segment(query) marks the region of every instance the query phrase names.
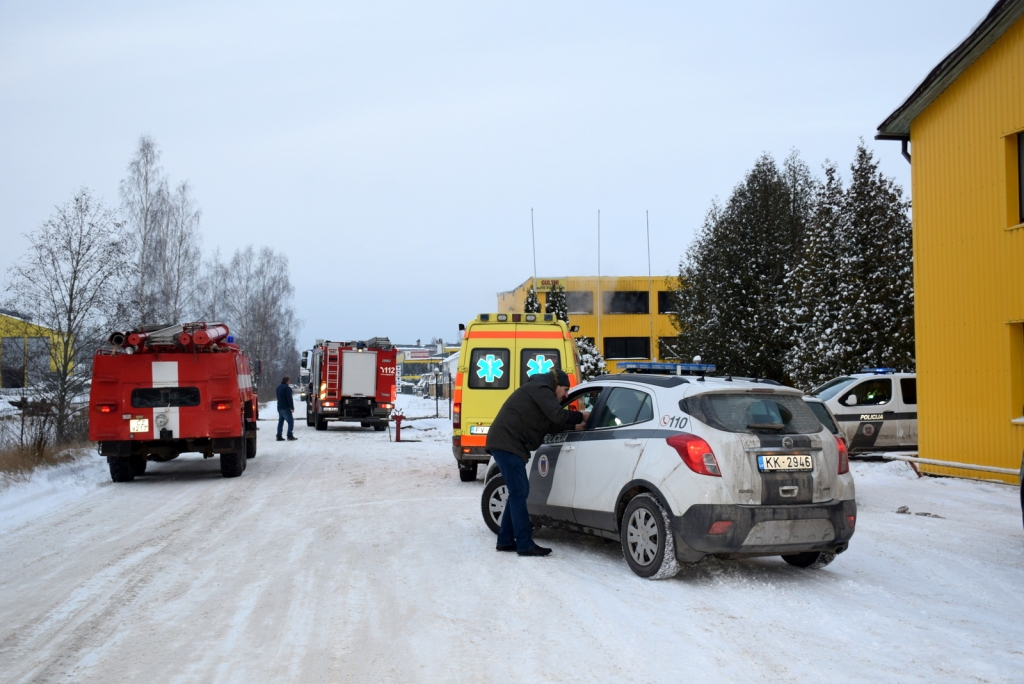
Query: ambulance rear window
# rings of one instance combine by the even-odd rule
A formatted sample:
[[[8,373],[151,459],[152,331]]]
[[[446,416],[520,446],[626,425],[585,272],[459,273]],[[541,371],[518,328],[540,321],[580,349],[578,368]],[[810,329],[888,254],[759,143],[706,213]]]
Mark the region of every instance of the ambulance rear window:
[[[558,349],[522,349],[520,363],[520,384],[524,384],[535,375],[547,373],[554,369],[561,370],[560,355]]]
[[[133,390],[131,396],[131,405],[135,408],[188,407],[200,405],[200,393],[197,387],[164,387],[162,388],[141,388]]]
[[[472,389],[494,389],[502,390],[510,388],[510,351],[506,348],[479,348],[472,351],[470,359],[468,385]]]

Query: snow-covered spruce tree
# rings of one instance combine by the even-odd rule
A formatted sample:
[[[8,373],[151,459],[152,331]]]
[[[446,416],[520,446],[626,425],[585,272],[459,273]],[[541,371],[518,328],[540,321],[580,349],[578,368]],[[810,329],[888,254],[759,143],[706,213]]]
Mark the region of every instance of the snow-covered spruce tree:
[[[606,372],[606,364],[603,356],[590,338],[582,337],[577,337],[576,341],[579,357],[580,366],[579,371],[581,381],[589,380]]]
[[[561,286],[555,286],[552,290],[548,292],[545,307],[545,313],[551,313],[555,314],[557,320],[568,322],[568,309],[565,288]]]
[[[787,265],[795,259],[801,249],[816,181],[795,152],[784,162],[782,170],[768,154],[759,158],[724,206],[714,203],[706,216],[703,227],[681,263],[675,291],[680,310],[673,318],[680,335],[680,349],[685,359],[697,355],[718,366],[720,372],[788,381],[786,361],[792,346],[792,335],[785,312],[795,306],[786,285]]]
[[[838,170],[832,162],[824,164],[825,181],[817,186],[807,228],[800,251],[787,270],[785,288],[790,295],[785,317],[793,337],[791,354],[786,366],[791,380],[799,387],[809,389],[832,377],[846,372],[836,339],[842,311],[838,288],[841,281],[840,266],[841,247],[840,240],[846,218],[844,189]]]
[[[858,147],[844,201],[845,220],[841,231],[837,294],[841,309],[834,343],[836,368],[844,372],[856,372],[862,366],[888,366],[910,371],[916,368],[913,307],[913,271],[910,202],[904,199],[902,188],[892,179],[882,175],[872,154],[862,142]]]
[[[524,309],[524,313],[541,313],[541,306],[535,290],[532,286],[528,291]]]

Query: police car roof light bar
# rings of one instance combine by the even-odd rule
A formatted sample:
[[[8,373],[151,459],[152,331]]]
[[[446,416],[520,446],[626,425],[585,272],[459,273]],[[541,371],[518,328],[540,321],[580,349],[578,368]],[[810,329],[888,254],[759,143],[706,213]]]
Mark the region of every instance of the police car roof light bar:
[[[860,372],[863,373],[870,373],[878,375],[886,374],[890,374],[898,372],[898,370],[894,368],[872,367],[863,367]]]

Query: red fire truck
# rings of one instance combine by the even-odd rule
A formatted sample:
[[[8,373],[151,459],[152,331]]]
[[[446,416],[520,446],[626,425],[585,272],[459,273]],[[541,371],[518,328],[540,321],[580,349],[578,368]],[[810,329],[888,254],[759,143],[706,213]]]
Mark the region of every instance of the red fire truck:
[[[301,366],[309,372],[306,407],[307,425],[326,431],[328,421],[343,421],[358,422],[364,427],[372,427],[379,431],[386,429],[396,396],[397,351],[387,338],[376,338],[355,342],[335,342],[319,339],[311,351],[303,352]]]
[[[245,470],[247,458],[255,457],[258,407],[249,360],[224,324],[191,323],[167,327],[151,326],[110,335],[110,347],[98,350],[94,355],[89,412],[89,439],[99,443],[99,454],[107,457],[112,481],[128,482],[145,473],[148,461],[168,461],[185,452],[201,452],[206,459],[218,454],[223,477],[237,477]]]

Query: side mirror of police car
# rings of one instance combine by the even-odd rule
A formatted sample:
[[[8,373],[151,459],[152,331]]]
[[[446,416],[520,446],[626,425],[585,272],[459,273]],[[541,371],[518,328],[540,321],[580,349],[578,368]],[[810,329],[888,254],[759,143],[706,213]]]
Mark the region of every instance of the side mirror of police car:
[[[853,406],[857,404],[857,398],[855,394],[851,394],[844,398],[843,403],[848,406]]]

